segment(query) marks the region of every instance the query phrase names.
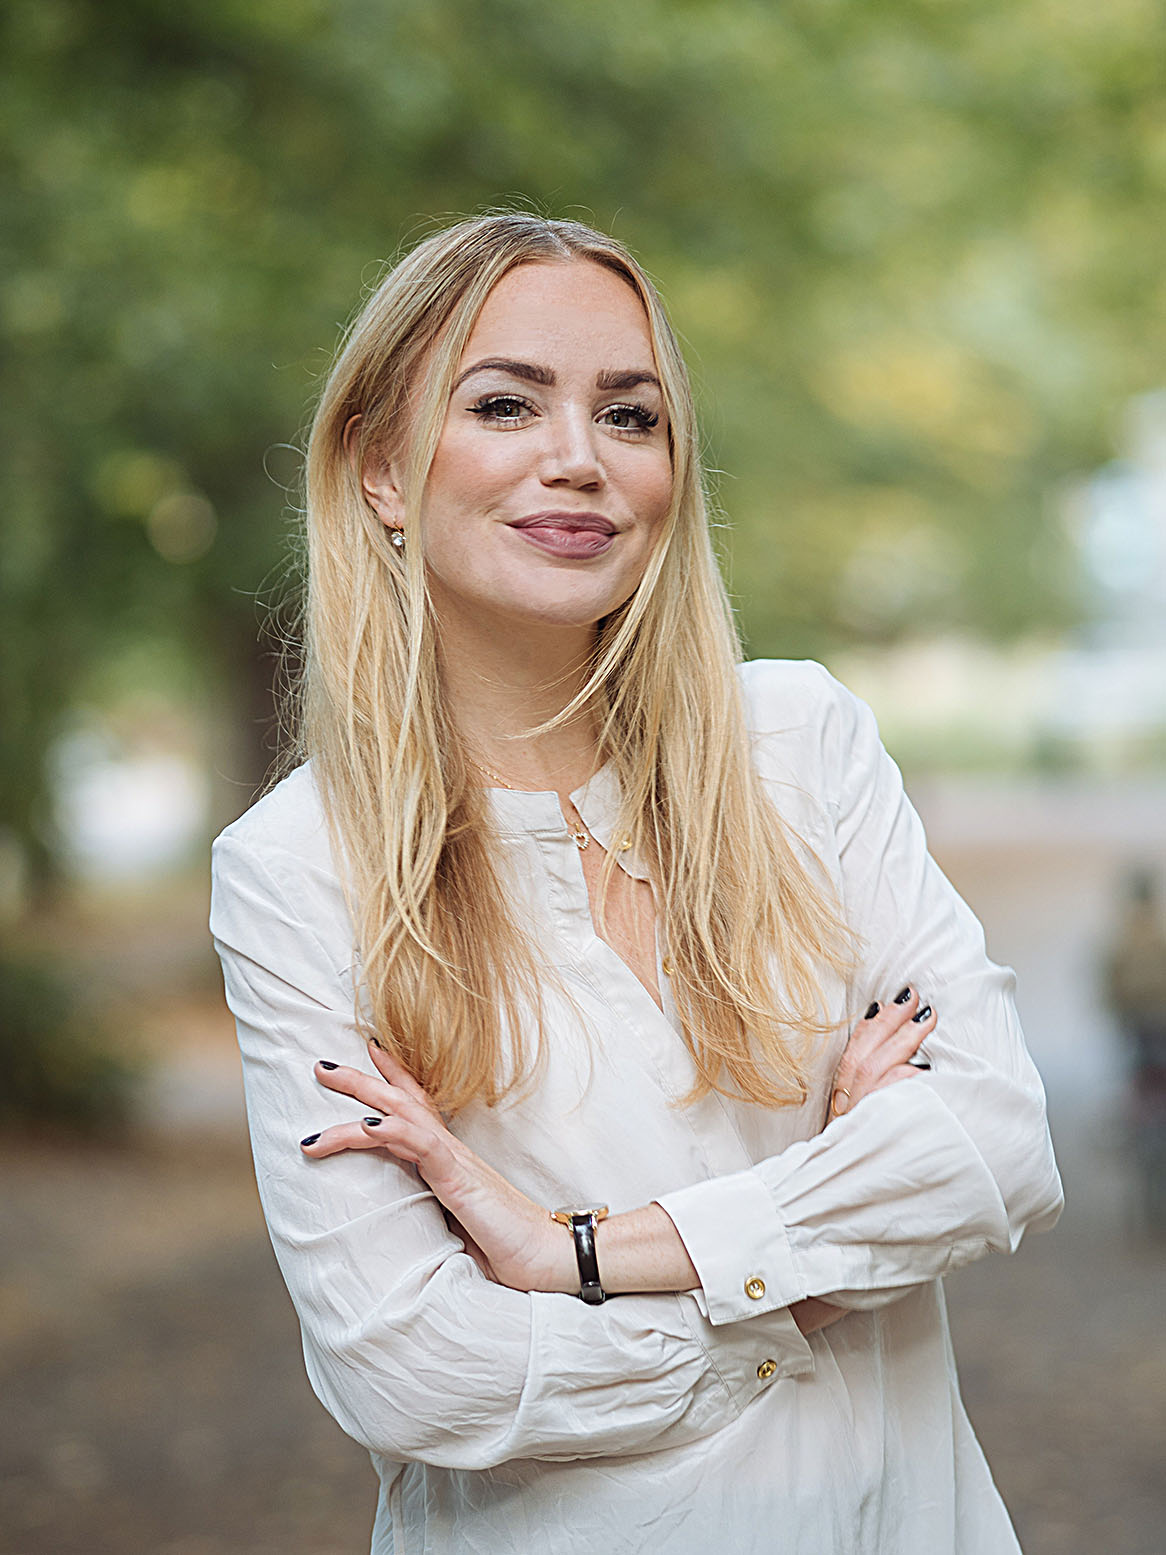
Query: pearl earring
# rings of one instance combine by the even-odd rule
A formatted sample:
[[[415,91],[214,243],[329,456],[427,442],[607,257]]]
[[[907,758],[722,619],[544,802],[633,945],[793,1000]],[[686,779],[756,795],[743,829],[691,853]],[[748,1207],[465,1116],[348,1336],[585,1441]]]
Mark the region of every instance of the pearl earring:
[[[405,536],[402,528],[393,528],[390,532],[390,544],[400,552],[404,550],[405,544]]]

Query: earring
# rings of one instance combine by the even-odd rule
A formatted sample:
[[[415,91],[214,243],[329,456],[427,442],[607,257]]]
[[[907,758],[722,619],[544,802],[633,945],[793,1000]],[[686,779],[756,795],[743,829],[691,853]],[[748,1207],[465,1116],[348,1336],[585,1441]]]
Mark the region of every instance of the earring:
[[[390,530],[390,544],[400,552],[404,550],[405,546],[405,536],[402,528],[397,527]]]

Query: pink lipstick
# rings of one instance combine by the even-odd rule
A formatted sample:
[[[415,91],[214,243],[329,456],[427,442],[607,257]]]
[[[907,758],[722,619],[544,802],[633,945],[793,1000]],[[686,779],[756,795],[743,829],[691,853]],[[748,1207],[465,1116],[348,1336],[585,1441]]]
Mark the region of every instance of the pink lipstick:
[[[553,510],[532,515],[511,525],[522,537],[548,554],[567,559],[588,559],[605,553],[612,545],[617,532],[614,524],[602,514],[581,511]]]

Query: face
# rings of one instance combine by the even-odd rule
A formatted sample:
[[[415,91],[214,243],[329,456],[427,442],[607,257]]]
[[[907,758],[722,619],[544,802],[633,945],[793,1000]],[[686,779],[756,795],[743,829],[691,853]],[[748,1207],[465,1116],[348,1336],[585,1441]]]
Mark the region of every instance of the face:
[[[668,509],[673,487],[666,418],[643,305],[627,282],[593,261],[573,260],[524,264],[506,274],[488,296],[462,355],[423,500],[421,540],[431,591],[440,616],[456,611],[545,625],[591,626],[627,599],[642,577]],[[400,524],[402,507],[391,467],[366,480],[365,491],[385,523]]]

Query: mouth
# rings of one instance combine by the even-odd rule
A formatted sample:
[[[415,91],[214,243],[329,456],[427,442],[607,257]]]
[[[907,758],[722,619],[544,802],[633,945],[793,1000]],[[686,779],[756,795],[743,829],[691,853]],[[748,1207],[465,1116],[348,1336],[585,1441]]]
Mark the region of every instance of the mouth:
[[[618,532],[614,523],[603,515],[591,512],[557,510],[530,515],[509,525],[527,541],[546,553],[559,558],[583,560],[600,555],[610,549]]]
[[[554,510],[536,514],[514,521],[511,527],[524,530],[534,527],[555,529],[571,533],[589,532],[605,535],[613,535],[617,532],[614,523],[603,515],[584,511]]]

